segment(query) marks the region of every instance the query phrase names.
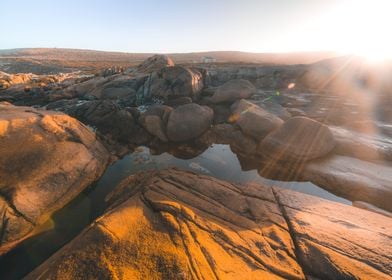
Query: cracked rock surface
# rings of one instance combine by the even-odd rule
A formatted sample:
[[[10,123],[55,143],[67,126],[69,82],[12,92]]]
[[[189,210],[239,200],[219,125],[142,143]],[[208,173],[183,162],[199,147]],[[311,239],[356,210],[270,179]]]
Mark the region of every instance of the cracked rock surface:
[[[25,278],[28,279],[242,279],[391,279],[392,269],[392,219],[378,214],[283,189],[255,184],[237,185],[206,176],[173,169],[156,172],[144,172],[128,177],[107,197],[109,206],[105,213],[75,238]]]
[[[94,133],[76,120],[62,113],[38,110],[28,107],[17,107],[4,103],[0,103],[0,255],[5,253],[23,239],[36,233],[38,227],[47,220],[54,211],[61,208],[100,176],[108,163],[109,155],[105,148],[97,140]]]

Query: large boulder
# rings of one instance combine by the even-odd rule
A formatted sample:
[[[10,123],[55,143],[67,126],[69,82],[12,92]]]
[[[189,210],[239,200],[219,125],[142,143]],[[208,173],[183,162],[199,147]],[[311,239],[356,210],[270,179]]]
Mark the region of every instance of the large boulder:
[[[260,140],[268,134],[273,131],[277,129],[283,124],[283,120],[271,113],[248,101],[242,99],[233,104],[231,108],[232,112],[232,116],[228,119],[232,122],[236,123],[244,133],[256,139],[256,140]]]
[[[247,80],[241,79],[235,79],[227,82],[221,86],[217,88],[217,89],[211,98],[211,101],[215,103],[231,102],[235,101],[239,99],[243,99],[250,98],[256,91],[255,86]]]
[[[200,70],[196,69],[179,66],[173,66],[169,67],[165,67],[156,72],[155,72],[148,76],[143,86],[139,88],[138,95],[147,98],[158,97],[166,100],[171,98],[184,97],[189,97],[194,98],[198,96],[204,85],[203,78],[203,74]]]
[[[0,229],[0,255],[4,253],[22,240],[35,233],[35,229],[47,220],[54,211],[61,208],[75,197],[84,189],[101,176],[108,162],[109,156],[108,152],[97,140],[94,133],[76,120],[62,113],[50,111],[36,110],[29,107],[17,107],[1,104],[0,109]]]
[[[206,106],[201,106],[194,103],[179,106],[172,111],[169,117],[167,127],[167,135],[170,141],[184,141],[189,140],[195,138],[199,136],[211,126],[213,118],[213,110]]]
[[[270,134],[262,140],[258,148],[258,153],[267,158],[272,158],[281,161],[306,161],[322,157],[331,152],[336,146],[335,140],[329,128],[321,123],[305,117],[294,117],[285,122],[280,128]]]
[[[156,71],[157,71],[165,67],[175,66],[174,65],[174,63],[171,58],[166,55],[158,54],[153,56],[152,56],[147,59],[137,67],[137,71],[146,73],[150,73]]]
[[[124,180],[107,198],[110,209],[75,238],[26,277],[26,279],[97,279],[300,279],[390,279],[392,268],[390,259],[391,245],[391,219],[368,211],[283,189],[255,184],[243,186],[226,182],[210,177],[172,169],[159,172],[134,175]]]

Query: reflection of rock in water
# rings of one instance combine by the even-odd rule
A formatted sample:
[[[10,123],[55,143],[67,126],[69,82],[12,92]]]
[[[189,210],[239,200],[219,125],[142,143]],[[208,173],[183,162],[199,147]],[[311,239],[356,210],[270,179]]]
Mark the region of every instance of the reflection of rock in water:
[[[211,172],[207,169],[200,165],[199,163],[195,162],[191,162],[189,165],[189,167],[196,171],[197,171],[210,174]]]
[[[275,160],[271,159],[269,160],[265,160],[260,163],[257,169],[260,176],[273,180],[288,181],[300,181],[300,174],[304,167],[304,163],[295,161],[293,162],[282,162]]]
[[[208,147],[208,146],[190,143],[191,144],[182,144],[175,146],[170,147],[168,151],[167,152],[179,159],[191,159],[198,156],[204,152]]]
[[[177,144],[173,143],[163,143],[161,142],[157,143],[153,143],[149,147],[151,155],[160,155],[164,153],[168,153],[179,159],[191,159],[196,157],[203,153],[210,145],[196,141],[192,141],[194,142],[189,142]]]
[[[151,162],[152,162],[148,148],[142,147],[137,147],[134,152],[133,159],[133,163],[136,164],[140,165],[143,164],[147,164]]]

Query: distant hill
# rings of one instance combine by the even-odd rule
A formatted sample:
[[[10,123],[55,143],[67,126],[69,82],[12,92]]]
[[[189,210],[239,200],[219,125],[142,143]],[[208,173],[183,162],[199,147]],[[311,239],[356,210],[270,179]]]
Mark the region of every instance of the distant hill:
[[[175,53],[168,54],[176,63],[185,63],[200,62],[203,57],[210,57],[215,58],[217,62],[232,62],[282,64],[306,64],[311,63],[328,58],[335,57],[337,53],[329,52],[307,52],[285,53],[253,53],[234,51],[216,51],[212,52]],[[0,57],[9,57],[28,58],[40,60],[60,60],[83,61],[120,61],[127,60],[133,62],[140,62],[155,53],[135,53],[113,52],[91,50],[52,48],[31,48],[29,49],[18,49],[0,50]]]
[[[154,54],[152,53],[129,53],[74,49],[50,48],[27,48],[23,49],[16,49],[0,50],[0,70],[8,72],[41,72],[72,71],[76,69],[85,70],[90,70],[114,66],[128,67],[139,63]],[[283,64],[287,65],[298,64],[307,64],[330,58],[335,57],[337,53],[329,52],[309,52],[287,53],[252,53],[233,51],[215,51],[213,52],[176,53],[168,54],[176,63],[200,63],[203,57],[211,57],[215,59],[217,63],[245,63],[268,64]]]

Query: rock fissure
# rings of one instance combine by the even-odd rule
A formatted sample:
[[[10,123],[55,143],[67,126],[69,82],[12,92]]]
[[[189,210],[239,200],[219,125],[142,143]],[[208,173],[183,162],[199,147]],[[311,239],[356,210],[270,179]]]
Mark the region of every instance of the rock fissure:
[[[285,207],[281,202],[279,197],[275,190],[274,191],[274,187],[272,187],[272,192],[275,198],[277,204],[281,212],[281,214],[284,219],[286,223],[288,228],[288,232],[291,238],[291,240],[294,246],[294,251],[296,259],[296,261],[305,273],[305,278],[308,279],[307,275],[312,275],[307,267],[307,266],[302,258],[302,253],[300,247],[296,238],[296,234],[292,224],[288,215],[287,214]]]

